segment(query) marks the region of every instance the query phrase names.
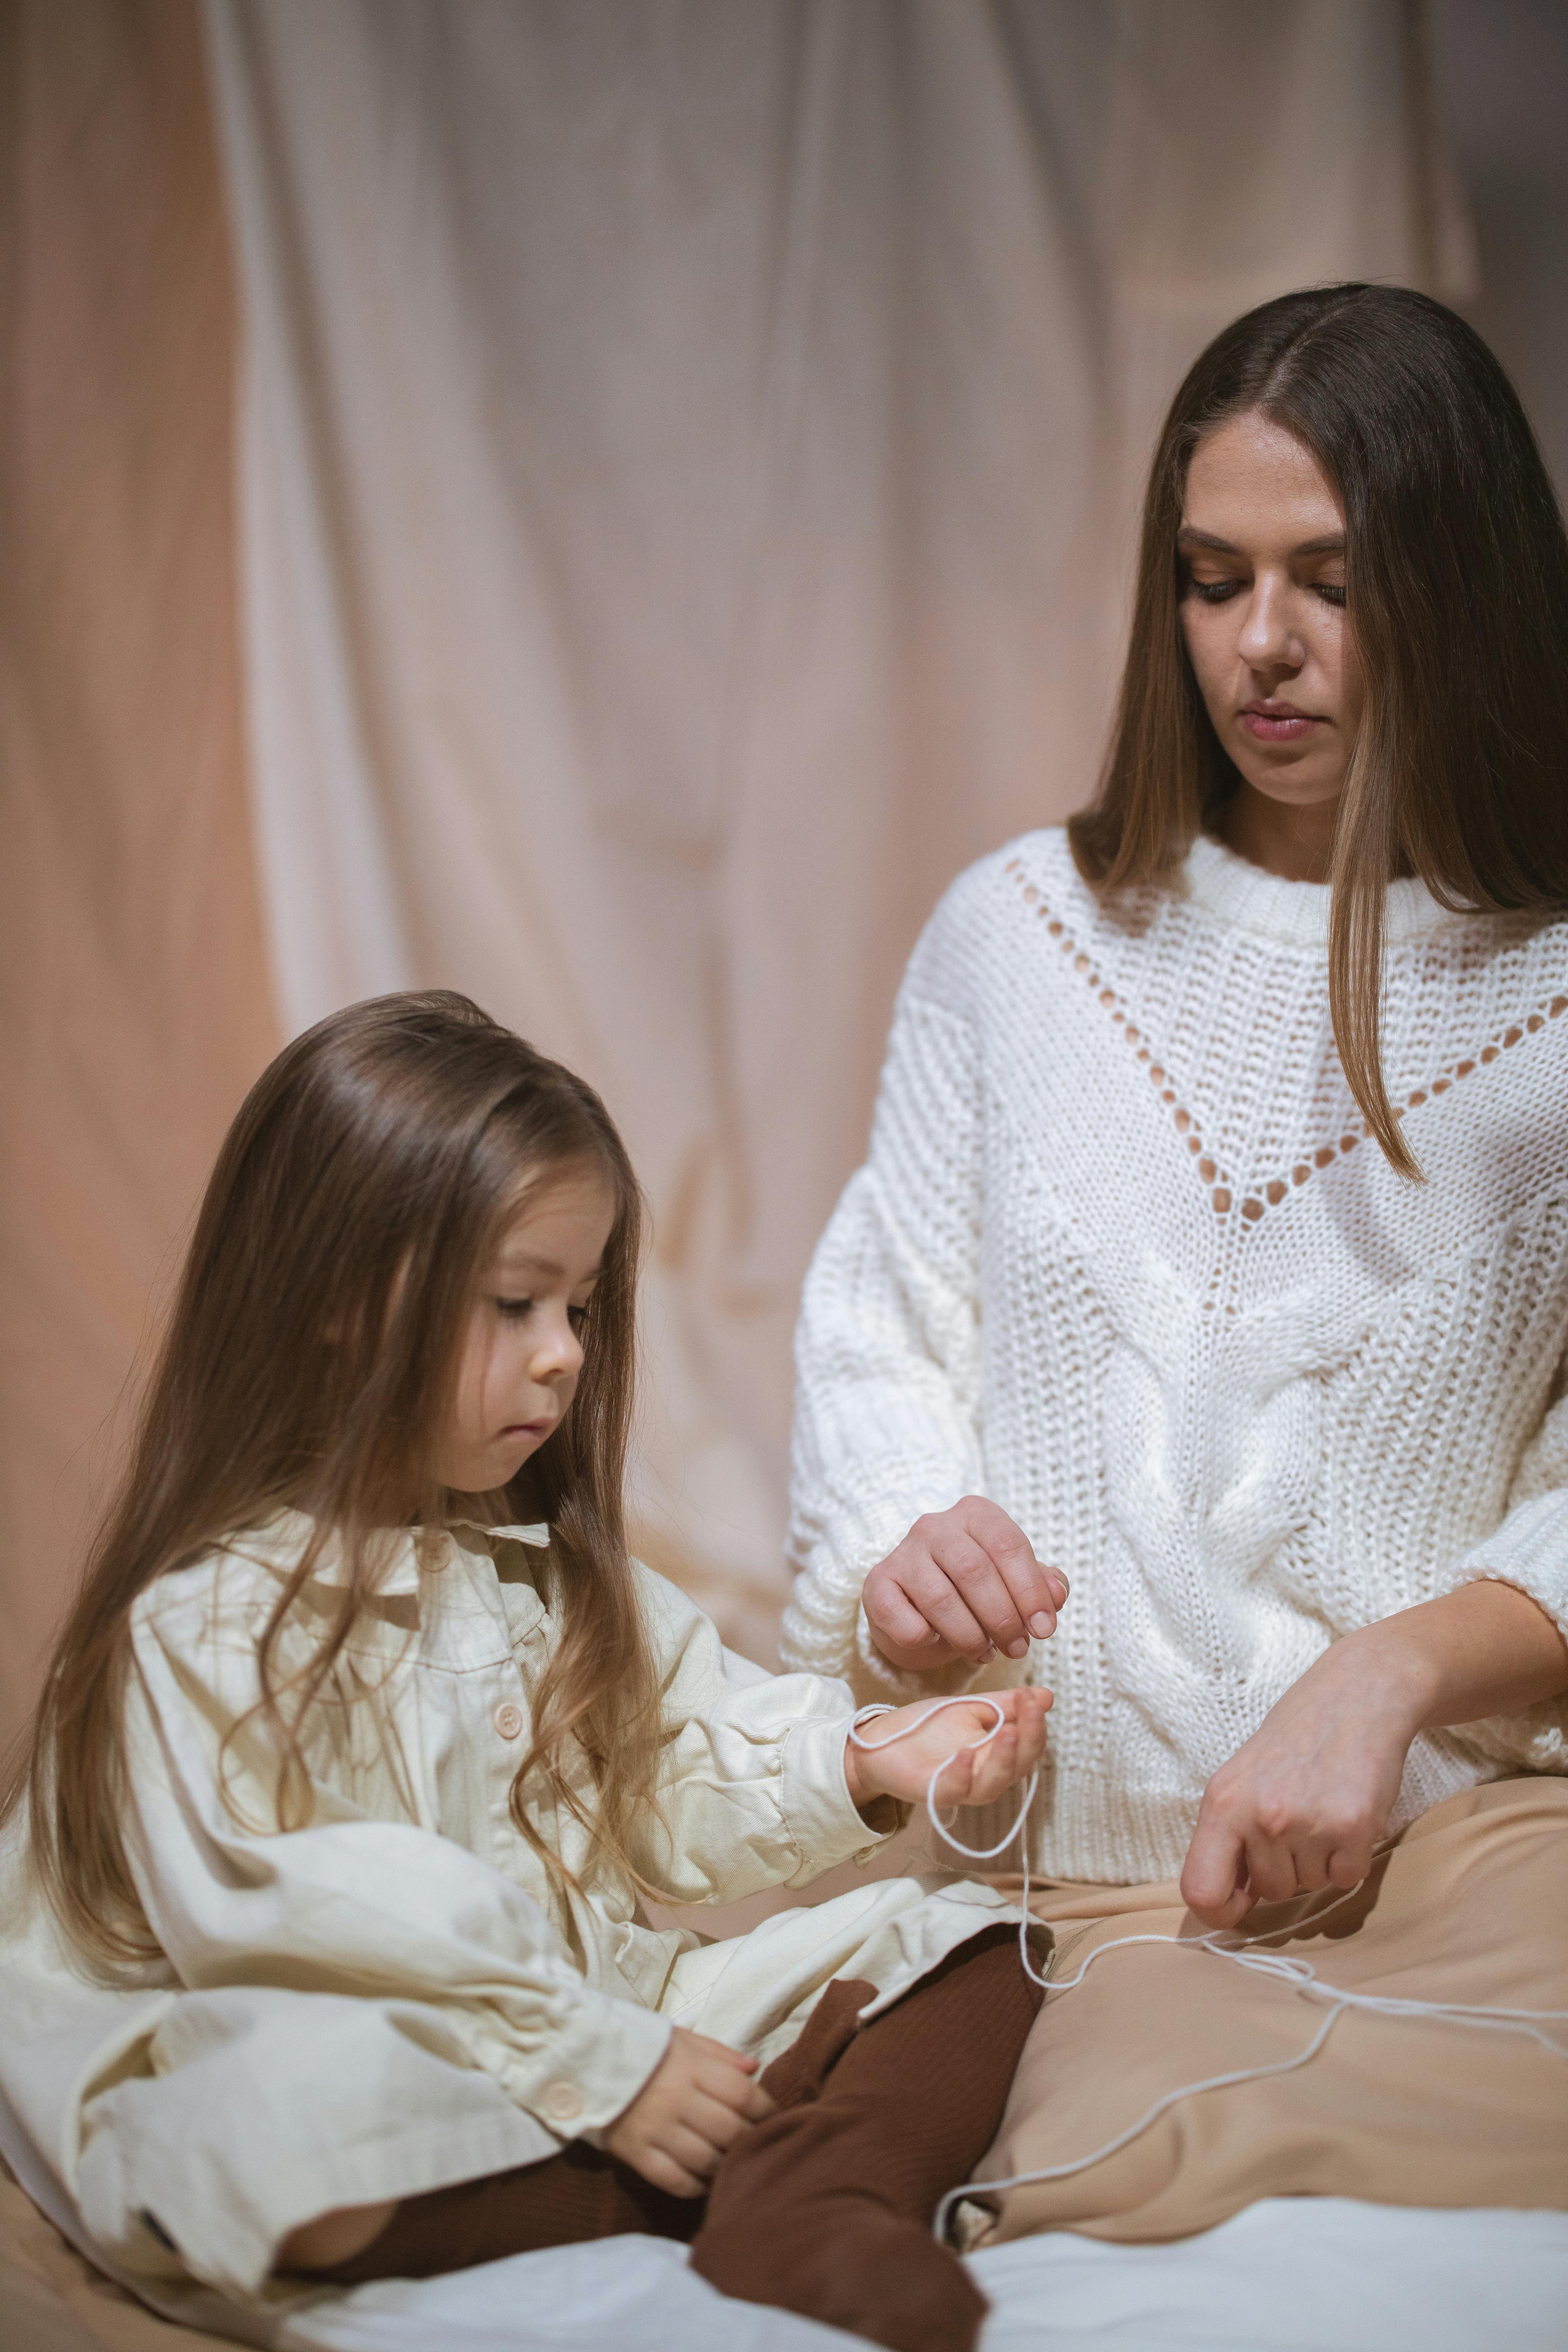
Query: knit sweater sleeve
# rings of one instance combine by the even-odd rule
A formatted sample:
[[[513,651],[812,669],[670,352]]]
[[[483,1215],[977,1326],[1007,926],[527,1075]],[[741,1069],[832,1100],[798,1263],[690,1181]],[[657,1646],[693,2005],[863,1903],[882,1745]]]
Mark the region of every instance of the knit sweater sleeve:
[[[911,1696],[939,1685],[894,1671],[870,1643],[859,1601],[863,1578],[924,1512],[945,1508],[981,1485],[979,1047],[972,1022],[938,997],[944,915],[941,908],[912,961],[895,1013],[867,1163],[849,1183],[819,1244],[807,1276],[796,1339],[796,1391],[789,1553],[799,1572],[784,1631],[783,1653],[790,1664],[847,1678],[862,1698]]]
[[[1494,1531],[1457,1561],[1441,1580],[1444,1591],[1485,1579],[1512,1583],[1538,1602],[1568,1638],[1568,1360],[1565,1357],[1555,1383],[1555,1400],[1522,1458],[1510,1492],[1509,1510]],[[1561,1696],[1512,1717],[1467,1727],[1467,1737],[1504,1763],[1538,1770],[1568,1771],[1568,1696]]]

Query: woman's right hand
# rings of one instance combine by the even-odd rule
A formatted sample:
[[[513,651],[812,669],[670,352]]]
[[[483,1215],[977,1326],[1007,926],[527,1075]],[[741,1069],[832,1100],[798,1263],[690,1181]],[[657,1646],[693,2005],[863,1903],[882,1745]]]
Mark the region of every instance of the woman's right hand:
[[[895,1550],[868,1571],[862,1593],[875,1646],[896,1668],[926,1672],[962,1658],[979,1667],[997,1653],[1016,1660],[1026,1654],[1031,1638],[1048,1638],[1068,1595],[1068,1580],[1059,1570],[1040,1564],[1023,1532],[998,1505],[971,1495],[945,1512],[922,1516]]]
[[[758,2061],[709,2037],[676,2027],[660,2063],[640,2091],[602,2135],[605,2151],[637,2172],[653,2186],[681,2199],[703,2195],[724,2153],[742,2131],[772,2112],[773,2102],[754,2079]]]

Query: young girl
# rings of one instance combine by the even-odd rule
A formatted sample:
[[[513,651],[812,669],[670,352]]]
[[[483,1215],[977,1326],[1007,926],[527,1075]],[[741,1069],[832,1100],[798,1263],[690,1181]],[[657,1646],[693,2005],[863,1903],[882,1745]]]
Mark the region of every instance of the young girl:
[[[776,1679],[724,1653],[709,1621],[626,1553],[620,1490],[631,1395],[640,1197],[620,1139],[594,1093],[455,994],[391,996],[337,1014],[285,1050],[251,1091],[214,1171],[127,1478],[58,1645],[6,1839],[1,2082],[28,2136],[76,2203],[86,2236],[121,2272],[279,2305],[327,2281],[428,2274],[510,2252],[637,2230],[692,2238],[695,2266],[728,2293],[788,2305],[900,2347],[968,2346],[984,2304],[929,2224],[942,2190],[969,2176],[993,2134],[1036,2004],[1001,1896],[976,1884],[881,1880],[723,1943],[645,1924],[639,1891],[681,1904],[729,1901],[870,1853],[954,1750],[942,1797],[988,1802],[1039,1762],[1047,1693],[900,1712],[856,1735],[845,1686],[806,1674]]]

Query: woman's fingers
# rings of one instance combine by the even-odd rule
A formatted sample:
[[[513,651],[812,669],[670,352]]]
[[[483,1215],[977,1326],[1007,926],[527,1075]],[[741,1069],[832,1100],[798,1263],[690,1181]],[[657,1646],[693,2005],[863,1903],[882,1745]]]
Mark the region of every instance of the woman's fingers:
[[[903,1590],[923,1622],[961,1658],[968,1658],[972,1665],[984,1665],[992,1652],[989,1636],[948,1574],[934,1559],[919,1559],[910,1570]]]
[[[1329,1856],[1326,1866],[1326,1884],[1346,1891],[1357,1886],[1371,1870],[1374,1853],[1374,1841],[1369,1837],[1350,1844],[1336,1846]]]
[[[868,1619],[875,1639],[902,1654],[915,1654],[927,1647],[940,1654],[944,1648],[942,1636],[899,1581],[898,1565],[892,1560],[882,1563],[868,1575],[862,1593]]]
[[[1021,1658],[1027,1651],[1030,1635],[997,1560],[955,1512],[931,1543],[931,1559],[960,1598],[973,1622],[984,1656],[994,1647],[1003,1654]]]
[[[1065,1577],[1040,1563],[1024,1533],[999,1507],[982,1498],[968,1498],[958,1507],[964,1515],[967,1530],[988,1556],[1006,1591],[1011,1608],[1026,1638],[1046,1639],[1055,1633],[1057,1614],[1068,1597]],[[990,1628],[997,1647],[1011,1655],[1024,1654],[1014,1646],[1016,1637],[1003,1638],[1003,1633]],[[1008,1621],[1003,1617],[998,1622],[1005,1630]]]
[[[1046,1638],[1055,1631],[1057,1612],[1062,1601],[1024,1533],[1005,1512],[984,1497],[966,1496],[938,1522],[942,1534],[931,1549],[939,1562],[947,1569],[990,1642],[1005,1655],[1024,1656],[1031,1638]]]
[[[1180,1893],[1190,1910],[1210,1926],[1227,1926],[1246,1909],[1248,1897],[1245,1895],[1246,1843],[1238,1830],[1218,1814],[1210,1812],[1205,1800],[1187,1855],[1180,1881]]]
[[[1302,1890],[1297,1854],[1289,1844],[1254,1832],[1247,1838],[1245,1852],[1246,1878],[1253,1902],[1286,1902]]]
[[[1049,1637],[1068,1594],[1066,1578],[1038,1562],[1027,1539],[1005,1512],[982,1496],[967,1496],[946,1512],[924,1515],[895,1550],[871,1570],[863,1588],[868,1618],[878,1639],[900,1661],[927,1663],[921,1655],[929,1643],[932,1664],[944,1662],[941,1649],[982,1664],[994,1650],[1016,1659],[1026,1654],[1031,1640]]]

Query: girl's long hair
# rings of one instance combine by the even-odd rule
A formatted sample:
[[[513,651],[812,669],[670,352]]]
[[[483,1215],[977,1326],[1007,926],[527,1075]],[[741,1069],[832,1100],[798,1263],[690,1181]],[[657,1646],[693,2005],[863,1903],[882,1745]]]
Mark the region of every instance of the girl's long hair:
[[[624,1539],[622,1483],[633,1388],[635,1299],[644,1206],[624,1145],[596,1094],[458,995],[438,992],[383,997],[335,1013],[284,1049],[247,1096],[219,1152],[143,1405],[128,1472],[89,1557],[82,1586],[55,1651],[24,1769],[36,1865],[62,1925],[79,1948],[111,1963],[154,1950],[121,1843],[126,1780],[122,1722],[132,1604],[152,1582],[288,1506],[310,1515],[316,1532],[283,1584],[259,1644],[259,1707],[279,1738],[278,1827],[299,1827],[310,1815],[300,1731],[386,1559],[386,1530],[446,1513],[430,1454],[453,1397],[462,1335],[485,1260],[531,1188],[567,1170],[598,1171],[615,1199],[614,1223],[584,1330],[584,1362],[566,1420],[495,1505],[501,1519],[552,1522],[544,1597],[561,1629],[510,1800],[517,1824],[553,1869],[525,1802],[536,1773],[584,1822],[565,1742],[591,1765],[596,1853],[626,1864],[638,1811],[651,1799],[660,1742],[658,1683]],[[341,1601],[303,1669],[280,1669],[278,1637],[327,1546],[340,1558]]]
[[[1331,1018],[1342,1067],[1370,1130],[1400,1173],[1419,1174],[1388,1098],[1379,1056],[1384,895],[1391,880],[1414,874],[1449,908],[1561,910],[1568,902],[1568,541],[1550,481],[1519,400],[1498,362],[1473,331],[1442,305],[1405,288],[1349,284],[1282,297],[1237,319],[1199,357],[1178,391],[1157,445],[1147,491],[1131,643],[1106,768],[1094,803],[1068,825],[1079,872],[1102,893],[1167,876],[1239,782],[1212,728],[1185,650],[1179,616],[1186,579],[1177,547],[1188,465],[1197,443],[1228,419],[1257,410],[1310,451],[1344,508],[1348,616],[1365,680],[1364,711],[1345,781],[1334,838],[1329,952]]]

